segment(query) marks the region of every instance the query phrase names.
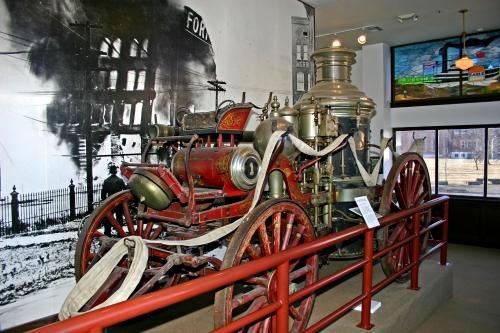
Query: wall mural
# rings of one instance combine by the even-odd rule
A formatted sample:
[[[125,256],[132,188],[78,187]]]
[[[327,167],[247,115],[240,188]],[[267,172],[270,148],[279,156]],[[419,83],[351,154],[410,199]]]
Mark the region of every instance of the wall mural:
[[[176,1],[92,0],[49,0],[33,1],[5,0],[0,6],[0,23],[1,50],[0,63],[5,72],[2,87],[12,86],[12,92],[1,96],[0,105],[2,109],[0,183],[16,178],[33,179],[17,192],[36,191],[45,188],[67,187],[71,177],[77,186],[86,184],[86,131],[90,128],[93,177],[93,184],[100,183],[108,176],[107,163],[138,159],[132,154],[140,152],[141,138],[151,123],[173,123],[177,108],[206,109],[214,106],[206,106],[208,81],[216,79],[216,67],[208,28],[195,9]],[[64,297],[73,285],[73,257],[78,221],[61,224],[62,220],[36,220],[29,224],[25,218],[19,222],[20,230],[12,230],[9,220],[11,216],[10,188],[3,186],[1,196],[0,237],[0,329],[40,317],[39,310]],[[47,209],[45,203],[59,200],[53,196],[34,197],[20,197],[18,208],[38,212]],[[44,164],[47,175],[41,177],[37,172]],[[19,145],[8,141],[17,136]],[[54,297],[55,289],[62,295]],[[16,236],[12,231],[24,231]],[[60,206],[67,209],[65,200]],[[45,155],[37,155],[41,150]]]
[[[395,106],[404,105],[431,104],[441,100],[447,102],[472,100],[478,96],[482,97],[489,96],[498,98],[500,94],[499,74],[500,62],[500,30],[485,33],[470,35],[466,38],[467,55],[474,61],[474,66],[467,71],[460,72],[454,65],[455,60],[462,57],[461,50],[463,43],[459,37],[392,47],[393,76],[392,102]]]

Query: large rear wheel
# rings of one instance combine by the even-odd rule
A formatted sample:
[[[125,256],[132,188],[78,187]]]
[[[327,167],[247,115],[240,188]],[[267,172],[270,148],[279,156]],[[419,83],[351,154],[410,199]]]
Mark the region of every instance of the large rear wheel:
[[[417,153],[404,153],[397,158],[387,178],[383,191],[379,211],[384,215],[420,205],[431,199],[431,184],[427,168],[423,159]],[[413,231],[413,221],[412,217],[407,217],[400,223],[381,229],[379,236],[379,248],[384,248],[392,245],[408,237]],[[382,258],[381,263],[384,273],[388,276],[402,269],[410,264],[411,252],[411,243],[406,244],[389,252],[386,256]],[[420,220],[421,227],[425,227],[429,225],[430,219],[430,211],[423,213]],[[421,237],[421,247],[423,251],[426,247],[428,234]],[[400,277],[397,281],[402,282],[407,281],[409,277],[409,271]]]
[[[307,214],[300,206],[289,200],[275,199],[264,202],[251,211],[246,219],[233,235],[224,258],[221,269],[228,268],[279,252],[298,245],[315,239],[315,233]],[[215,326],[220,327],[244,315],[257,310],[276,300],[276,291],[277,287],[275,270],[270,270],[238,282],[218,292],[215,297],[214,316]],[[311,255],[294,261],[290,262],[289,281],[290,294],[317,281],[318,265],[318,255]],[[289,332],[302,332],[305,328],[310,316],[314,300],[314,294],[289,306]],[[269,317],[242,330],[248,332],[270,332],[272,328],[271,322],[272,318]]]

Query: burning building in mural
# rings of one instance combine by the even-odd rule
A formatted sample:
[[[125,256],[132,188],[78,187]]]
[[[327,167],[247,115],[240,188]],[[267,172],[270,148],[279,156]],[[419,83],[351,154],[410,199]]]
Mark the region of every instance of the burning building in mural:
[[[5,4],[9,15],[11,32],[19,36],[27,36],[31,41],[28,57],[30,70],[37,78],[55,83],[57,89],[47,110],[47,121],[51,131],[70,146],[74,162],[81,168],[85,163],[85,132],[88,125],[91,129],[94,156],[107,135],[113,135],[111,155],[120,153],[123,141],[118,139],[121,134],[145,135],[147,127],[157,119],[163,122],[173,122],[176,108],[189,106],[202,107],[207,80],[216,78],[214,57],[207,29],[201,17],[196,12],[173,1],[161,0],[135,1],[97,0],[74,0],[58,1],[54,0],[30,1],[6,0]]]

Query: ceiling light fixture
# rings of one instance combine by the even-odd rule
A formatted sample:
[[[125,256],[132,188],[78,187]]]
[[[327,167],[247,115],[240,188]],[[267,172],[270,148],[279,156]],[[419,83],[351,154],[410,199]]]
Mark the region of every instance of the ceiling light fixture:
[[[333,41],[331,45],[332,48],[340,47],[341,45],[341,43],[339,39],[337,38],[334,40]]]
[[[322,37],[332,35],[337,35],[343,33],[351,32],[360,30],[362,31],[369,32],[373,32],[382,31],[382,28],[378,26],[372,25],[366,25],[368,26],[363,26],[351,28],[346,29],[338,31],[326,33],[315,35],[315,37]]]
[[[396,18],[399,22],[399,23],[403,24],[407,22],[408,21],[418,21],[418,15],[414,13],[409,13],[411,14],[402,14],[397,16]]]
[[[365,34],[362,34],[358,36],[357,40],[358,44],[362,45],[366,44],[367,40],[367,38]]]
[[[463,57],[455,61],[455,66],[462,71],[467,70],[473,66],[474,64],[473,60],[467,57],[466,48],[466,42],[465,21],[465,14],[469,11],[466,9],[462,9],[458,12],[462,14],[462,20],[463,30],[462,34],[463,48],[462,53]]]
[[[397,16],[397,20],[402,24],[403,24],[408,21],[418,21],[419,17],[417,14],[413,13],[408,13],[410,14],[402,14]]]

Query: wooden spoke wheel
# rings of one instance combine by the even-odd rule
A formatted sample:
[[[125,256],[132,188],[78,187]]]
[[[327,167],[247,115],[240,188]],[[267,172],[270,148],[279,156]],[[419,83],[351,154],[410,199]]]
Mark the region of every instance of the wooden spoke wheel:
[[[121,238],[132,235],[140,236],[144,239],[159,239],[166,231],[162,224],[137,218],[138,209],[141,209],[138,201],[130,191],[126,190],[117,193],[107,198],[98,206],[84,223],[76,245],[75,258],[75,275],[77,282],[88,270],[95,263]],[[149,252],[148,268],[157,268],[165,264],[168,253],[161,251],[154,251],[150,249]],[[167,286],[174,283],[179,278],[178,274],[173,274],[170,280],[166,279]],[[120,266],[125,269],[127,265],[126,259]]]
[[[431,186],[428,171],[424,161],[417,153],[405,153],[398,157],[390,171],[383,189],[380,206],[380,212],[385,215],[390,213],[417,206],[431,199]],[[379,244],[379,248],[384,248],[392,245],[402,240],[407,237],[412,233],[413,223],[412,218],[408,217],[401,223],[380,229],[378,238]],[[409,265],[411,256],[411,242],[406,244],[389,252],[386,256],[382,258],[381,263],[384,273],[388,276],[400,270]],[[430,211],[423,213],[419,222],[422,228],[428,226],[430,219]],[[421,236],[421,248],[425,249],[427,242],[428,235]],[[397,281],[402,282],[407,281],[409,277],[409,271],[400,277]]]
[[[278,199],[272,199],[261,204],[251,211],[246,220],[239,227],[233,235],[224,258],[221,269],[228,268],[263,257],[267,256],[315,239],[315,233],[307,214],[300,206],[290,200]],[[277,287],[275,270],[270,270],[238,282],[216,293],[214,321],[216,327],[220,327],[244,315],[257,310],[275,300]],[[317,281],[318,263],[318,255],[313,255],[290,262],[289,283],[290,294]],[[310,316],[314,300],[314,294],[289,306],[289,332],[302,332],[305,328]],[[242,330],[249,332],[270,332],[272,328],[272,318],[267,318]]]

